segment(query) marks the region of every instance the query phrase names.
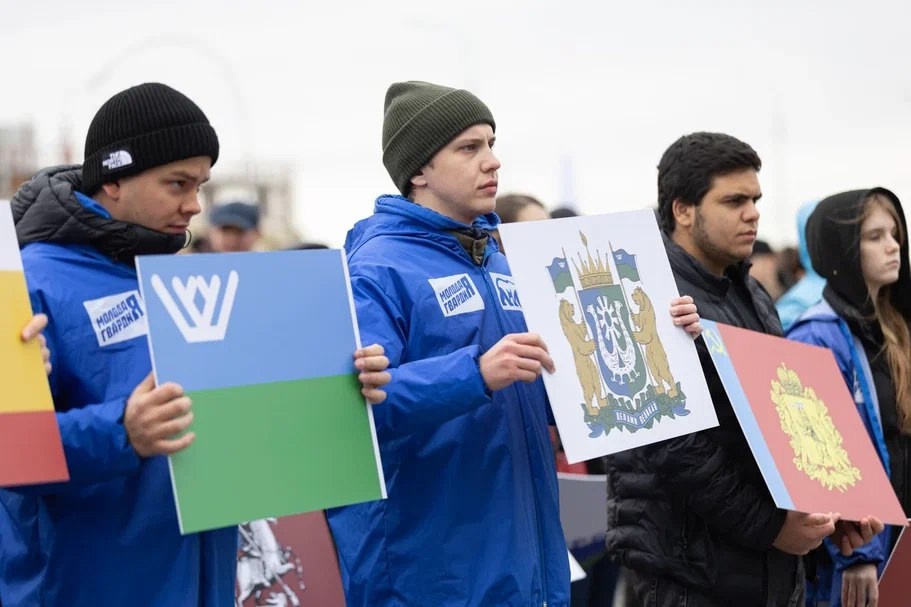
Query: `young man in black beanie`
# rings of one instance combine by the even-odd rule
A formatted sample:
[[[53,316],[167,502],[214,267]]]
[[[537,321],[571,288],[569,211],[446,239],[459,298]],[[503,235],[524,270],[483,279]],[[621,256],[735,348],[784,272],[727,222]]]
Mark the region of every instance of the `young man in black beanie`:
[[[33,308],[52,319],[46,334],[52,353],[50,382],[70,475],[70,482],[0,490],[0,598],[4,605],[88,607],[103,603],[112,605],[188,607],[233,605],[238,535],[235,527],[181,537],[176,517],[166,456],[183,450],[193,442],[192,421],[191,403],[177,384],[154,385],[146,338],[147,324],[133,263],[135,255],[176,253],[186,242],[189,219],[200,211],[198,194],[219,154],[218,137],[201,109],[183,94],[162,84],[143,84],[118,93],[100,108],[88,129],[83,166],[51,167],[40,172],[13,197],[12,206]],[[386,361],[379,347],[362,350],[358,362],[369,400],[380,401]]]
[[[391,375],[387,401],[373,409],[388,488],[389,499],[332,510],[328,516],[338,549],[348,605],[358,607],[395,605],[565,607],[569,601],[569,575],[566,546],[560,522],[554,460],[548,432],[549,407],[540,374],[554,365],[540,337],[527,331],[508,265],[488,232],[499,224],[494,211],[500,164],[493,152],[495,121],[488,107],[470,92],[422,82],[393,83],[386,94],[382,160],[402,196],[380,196],[373,216],[358,223],[348,234],[346,247],[362,339],[382,344],[389,356]],[[687,307],[683,322],[697,318]]]

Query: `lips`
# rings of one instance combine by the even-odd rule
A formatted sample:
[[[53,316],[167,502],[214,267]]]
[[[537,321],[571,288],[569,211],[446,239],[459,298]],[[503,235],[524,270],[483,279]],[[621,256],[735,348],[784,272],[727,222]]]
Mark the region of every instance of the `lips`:
[[[486,190],[491,190],[496,191],[498,186],[498,182],[496,181],[491,180],[483,184],[479,189]]]

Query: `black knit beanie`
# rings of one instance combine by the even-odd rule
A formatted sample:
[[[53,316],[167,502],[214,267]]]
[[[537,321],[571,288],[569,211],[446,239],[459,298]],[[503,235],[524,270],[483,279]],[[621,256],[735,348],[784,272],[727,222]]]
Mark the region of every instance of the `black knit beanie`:
[[[219,147],[217,135],[203,112],[194,102],[178,91],[160,83],[146,83],[125,90],[113,96],[97,111],[86,136],[82,191],[91,196],[104,184],[140,173],[151,168],[197,156],[210,156],[213,166],[218,159]]]
[[[385,99],[382,141],[384,165],[398,189],[404,196],[408,196],[411,189],[410,179],[442,148],[461,132],[474,125],[485,123],[496,129],[495,122],[491,112],[483,102],[470,92],[424,82],[412,81],[391,84]]]

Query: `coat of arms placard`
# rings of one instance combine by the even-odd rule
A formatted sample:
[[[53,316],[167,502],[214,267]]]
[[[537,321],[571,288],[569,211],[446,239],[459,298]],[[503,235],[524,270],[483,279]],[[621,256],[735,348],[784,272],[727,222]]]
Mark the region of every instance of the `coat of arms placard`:
[[[569,462],[584,460],[716,426],[717,422],[692,339],[672,322],[669,302],[678,295],[654,216],[650,210],[504,225],[499,228],[508,247],[510,265],[530,331],[541,333],[558,368],[553,375],[545,374],[545,384]]]

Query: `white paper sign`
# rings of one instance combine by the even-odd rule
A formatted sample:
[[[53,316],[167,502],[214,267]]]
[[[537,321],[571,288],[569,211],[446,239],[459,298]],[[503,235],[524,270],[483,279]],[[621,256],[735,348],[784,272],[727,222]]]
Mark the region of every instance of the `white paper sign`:
[[[570,552],[568,552],[569,566],[570,568],[571,582],[579,581],[586,578],[586,574],[584,570],[578,562],[573,556]]]
[[[23,270],[17,238],[10,203],[4,200],[0,200],[0,271],[5,271],[22,272]]]
[[[508,224],[499,227],[529,329],[543,336],[558,370],[552,375],[545,372],[544,380],[569,463],[574,463],[717,426],[717,420],[692,338],[673,324],[669,302],[679,295],[652,210]]]

